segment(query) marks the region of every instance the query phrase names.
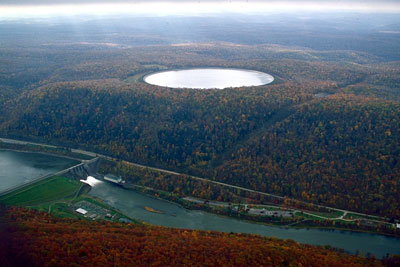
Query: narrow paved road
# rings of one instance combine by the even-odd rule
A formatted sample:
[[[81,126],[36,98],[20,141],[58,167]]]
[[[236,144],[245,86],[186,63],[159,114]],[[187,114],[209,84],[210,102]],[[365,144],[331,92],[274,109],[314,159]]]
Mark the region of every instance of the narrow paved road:
[[[182,176],[187,178],[205,182],[223,186],[236,189],[258,194],[270,197],[280,199],[286,199],[284,197],[277,195],[263,192],[238,186],[220,182],[208,179],[190,175],[167,170],[139,164],[126,161],[122,161],[125,163],[133,166],[161,172],[174,175]],[[366,216],[380,220],[386,221],[386,218],[372,215],[340,209],[321,205],[311,203],[303,201],[290,198],[286,198],[288,200],[292,201],[296,201],[301,204],[310,205],[320,208],[324,208],[333,211],[338,211],[344,213],[343,215],[333,219],[339,219],[346,220],[342,218],[348,213],[349,213],[361,216]],[[94,157],[99,157],[108,160],[114,161],[118,161],[119,159],[96,153],[79,149],[71,149],[72,152],[80,153],[86,155]],[[52,146],[44,144],[30,142],[5,138],[0,138],[0,141],[7,143],[22,144],[29,144],[56,148],[56,146]],[[332,219],[326,217],[313,214],[309,214],[323,219]]]
[[[208,179],[190,175],[176,172],[162,169],[153,167],[146,166],[126,161],[122,161],[130,165],[142,168],[146,168],[150,170],[153,170],[169,174],[177,175],[205,182],[219,185],[231,188],[242,190],[249,192],[255,193],[270,197],[281,199],[285,199],[284,197],[268,193],[263,192],[242,187],[224,183]],[[378,219],[385,220],[385,218],[377,216],[361,213],[339,209],[321,205],[311,203],[290,198],[286,198],[287,199],[292,201],[296,201],[303,204],[310,205],[321,208],[325,208],[332,211],[337,211],[345,213],[350,213],[362,216],[367,216]],[[336,219],[334,218],[330,218],[317,215],[313,214],[310,215],[318,217],[325,219]],[[339,219],[340,217],[335,218]],[[97,156],[101,157],[100,155]],[[117,159],[112,159],[115,160]]]

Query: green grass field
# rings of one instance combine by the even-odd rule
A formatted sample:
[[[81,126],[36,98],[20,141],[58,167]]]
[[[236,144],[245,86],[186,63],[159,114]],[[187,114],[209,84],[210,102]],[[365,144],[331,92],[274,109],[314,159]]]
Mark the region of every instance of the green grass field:
[[[60,218],[67,218],[78,219],[81,217],[76,213],[71,211],[71,204],[69,203],[58,202],[54,203],[50,203],[40,204],[36,206],[32,206],[31,208],[41,211],[46,212]]]
[[[347,213],[345,217],[343,218],[348,219],[368,219],[368,216],[365,216],[351,213]]]
[[[83,218],[74,211],[76,207],[74,207],[75,203],[84,200],[88,201],[96,205],[109,210],[112,215],[119,213],[118,219],[122,217],[130,220],[135,223],[135,221],[97,199],[94,199],[85,194],[87,190],[84,190],[79,194],[81,188],[85,185],[76,180],[60,176],[54,176],[30,185],[0,197],[0,202],[6,205],[23,206],[46,212],[61,218],[72,218],[76,219]]]
[[[0,202],[7,205],[28,206],[32,206],[45,203],[63,199],[68,198],[73,198],[76,193],[78,192],[82,185],[82,184],[77,181],[64,177],[55,176],[33,184],[29,186],[13,192],[4,196],[0,197]]]
[[[130,84],[133,84],[139,82],[143,76],[144,76],[148,73],[150,72],[143,72],[145,73],[140,73],[133,76],[127,78],[125,81],[126,82]]]
[[[339,217],[343,215],[343,212],[339,211],[325,212],[319,212],[309,211],[308,213],[329,218],[335,218]]]

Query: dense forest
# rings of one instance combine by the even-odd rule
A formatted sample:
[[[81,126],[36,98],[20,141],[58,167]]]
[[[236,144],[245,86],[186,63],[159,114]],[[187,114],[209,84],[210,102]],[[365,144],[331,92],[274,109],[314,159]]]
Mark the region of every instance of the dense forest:
[[[400,69],[391,63],[375,63],[364,56],[369,66],[349,64],[357,55],[350,52],[347,61],[334,62],[334,56],[341,60],[347,55],[324,54],[312,62],[298,49],[282,55],[282,48],[259,46],[234,47],[226,45],[197,45],[158,47],[131,49],[110,53],[110,60],[124,56],[125,60],[116,65],[107,60],[107,51],[103,61],[95,64],[81,63],[54,70],[16,95],[11,94],[3,99],[0,131],[4,135],[36,140],[73,147],[81,147],[135,162],[180,171],[283,196],[325,205],[390,217],[399,218],[400,202],[399,197],[400,149],[398,81]],[[196,90],[161,88],[138,81],[132,83],[124,80],[129,76],[165,68],[193,67],[197,65],[251,68],[273,74],[277,80],[268,86],[235,88],[222,90]],[[315,57],[321,53],[313,51],[306,52]],[[254,58],[272,57],[268,62]],[[96,56],[88,52],[87,58]]]
[[[0,147],[8,149],[24,149],[77,157],[73,147],[110,156],[114,160],[100,160],[99,178],[108,173],[122,176],[125,181],[120,185],[182,204],[185,208],[197,208],[242,219],[290,227],[319,227],[373,232],[398,235],[396,225],[400,220],[400,18],[397,13],[348,12],[266,14],[252,15],[223,13],[216,16],[167,16],[95,15],[0,19],[0,136],[54,145],[58,147],[1,143]],[[349,255],[340,249],[302,244],[292,241],[254,235],[167,228],[140,223],[114,223],[102,220],[56,218],[34,209],[0,206],[0,261],[2,266],[346,266],[400,266],[399,255],[378,260],[373,256]],[[169,88],[146,84],[142,77],[154,72],[199,67],[241,68],[268,73],[275,79],[268,85],[233,88],[201,90]],[[274,205],[270,210],[296,210],[301,216],[292,213],[289,217],[252,215],[244,210],[257,204]],[[77,217],[76,209],[60,202],[66,210],[60,216],[70,213]],[[211,200],[229,202],[226,206],[211,208]],[[350,211],[385,217],[377,220]],[[50,212],[53,203],[48,202],[43,210]],[[90,188],[86,184],[74,197]],[[82,154],[80,158],[91,158]]]
[[[284,26],[285,34],[272,30],[267,18],[253,19],[248,22],[254,30],[246,33],[246,27],[230,27],[228,22],[215,28],[207,27],[219,19],[208,18],[201,21],[187,19],[189,25],[197,25],[192,32],[182,32],[180,36],[166,36],[164,29],[179,25],[182,21],[156,19],[136,20],[134,25],[112,31],[104,25],[100,27],[94,22],[82,23],[82,35],[75,36],[73,31],[62,23],[47,28],[40,24],[24,25],[16,23],[5,23],[0,29],[6,38],[0,48],[0,135],[86,149],[133,162],[178,171],[303,201],[393,218],[400,219],[400,131],[399,127],[400,115],[400,65],[398,59],[398,36],[385,34],[379,29],[355,22],[350,29],[340,21],[325,24],[325,28],[318,24],[305,21]],[[274,83],[264,86],[235,88],[220,90],[199,90],[164,88],[147,84],[142,81],[142,76],[159,70],[189,68],[193,67],[223,67],[251,69],[268,73],[274,76]],[[271,41],[265,41],[264,29],[269,29]],[[212,198],[215,194],[205,191],[201,195]],[[374,21],[383,21],[387,18],[373,17]],[[186,190],[187,194],[195,192],[192,187]],[[354,27],[361,31],[354,37]]]
[[[398,191],[400,187],[398,178],[400,173],[399,114],[400,106],[395,103],[344,95],[336,95],[302,105],[295,114],[276,124],[268,131],[254,138],[237,150],[218,168],[217,179],[243,185],[250,188],[260,188],[264,191],[269,190],[289,197],[300,198],[315,203],[320,203],[368,213],[400,217],[399,208],[396,203],[400,203]]]
[[[60,219],[41,212],[19,208],[3,209],[2,207],[0,217],[1,224],[0,257],[3,266],[18,266],[22,265],[37,266],[69,266],[73,263],[77,266],[215,266],[384,266],[394,266],[399,263],[398,257],[386,258],[381,261],[373,258],[367,258],[359,256],[350,256],[334,249],[300,244],[293,241],[287,241],[245,234],[221,233],[210,231],[187,230],[167,228],[144,225],[103,222],[93,222],[85,220]]]

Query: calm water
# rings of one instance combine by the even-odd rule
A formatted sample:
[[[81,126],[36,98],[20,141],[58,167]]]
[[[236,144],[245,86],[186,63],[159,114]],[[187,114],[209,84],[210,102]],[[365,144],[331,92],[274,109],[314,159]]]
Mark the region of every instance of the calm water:
[[[386,253],[395,254],[400,254],[400,239],[387,237],[380,235],[357,233],[346,231],[308,229],[286,229],[277,227],[273,227],[241,221],[231,218],[223,217],[200,211],[187,210],[179,206],[172,203],[156,199],[133,191],[127,190],[115,185],[105,182],[100,182],[93,186],[90,194],[103,200],[110,205],[118,209],[133,218],[141,220],[152,224],[173,227],[190,229],[213,230],[227,232],[237,232],[257,234],[264,236],[272,236],[285,239],[292,239],[302,243],[321,245],[329,245],[345,249],[347,251],[354,253],[358,250],[364,253],[370,252],[379,257],[386,255]],[[163,214],[152,213],[144,209],[145,206],[164,212]]]
[[[250,233],[287,239],[292,239],[302,243],[322,245],[329,245],[342,248],[354,253],[358,250],[364,253],[370,252],[381,258],[385,253],[400,254],[400,239],[378,235],[340,231],[309,229],[287,229],[250,223],[199,211],[186,210],[177,205],[128,190],[106,182],[95,182],[91,181],[93,186],[90,194],[103,200],[112,206],[119,209],[131,217],[157,225],[180,228]],[[16,152],[0,150],[0,192],[12,187],[28,182],[40,176],[61,170],[77,163],[67,159],[33,153]],[[162,215],[144,210],[145,206],[164,212]]]
[[[221,89],[229,87],[254,86],[269,84],[274,80],[273,76],[265,73],[250,70],[215,68],[203,68],[199,69],[195,69],[179,70],[160,72],[148,75],[144,77],[144,81],[151,84],[168,87],[179,88],[208,89]]]
[[[12,151],[0,150],[0,192],[31,181],[41,176],[56,172],[77,164],[77,162],[72,160],[46,155],[35,153],[16,152]]]

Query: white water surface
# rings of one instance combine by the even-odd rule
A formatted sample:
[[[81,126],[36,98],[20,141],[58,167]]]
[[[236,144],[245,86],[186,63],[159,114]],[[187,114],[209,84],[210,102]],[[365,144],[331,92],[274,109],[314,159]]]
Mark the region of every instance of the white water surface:
[[[231,87],[258,86],[268,84],[274,81],[274,77],[265,73],[251,70],[237,69],[213,68],[200,68],[196,69],[190,69],[166,71],[155,73],[145,76],[143,80],[150,84],[167,87],[176,88],[207,89],[222,89]]]
[[[103,182],[97,179],[92,176],[88,176],[86,179],[86,180],[81,179],[80,182],[85,183],[91,186],[92,187],[93,187],[99,184],[103,183]]]

